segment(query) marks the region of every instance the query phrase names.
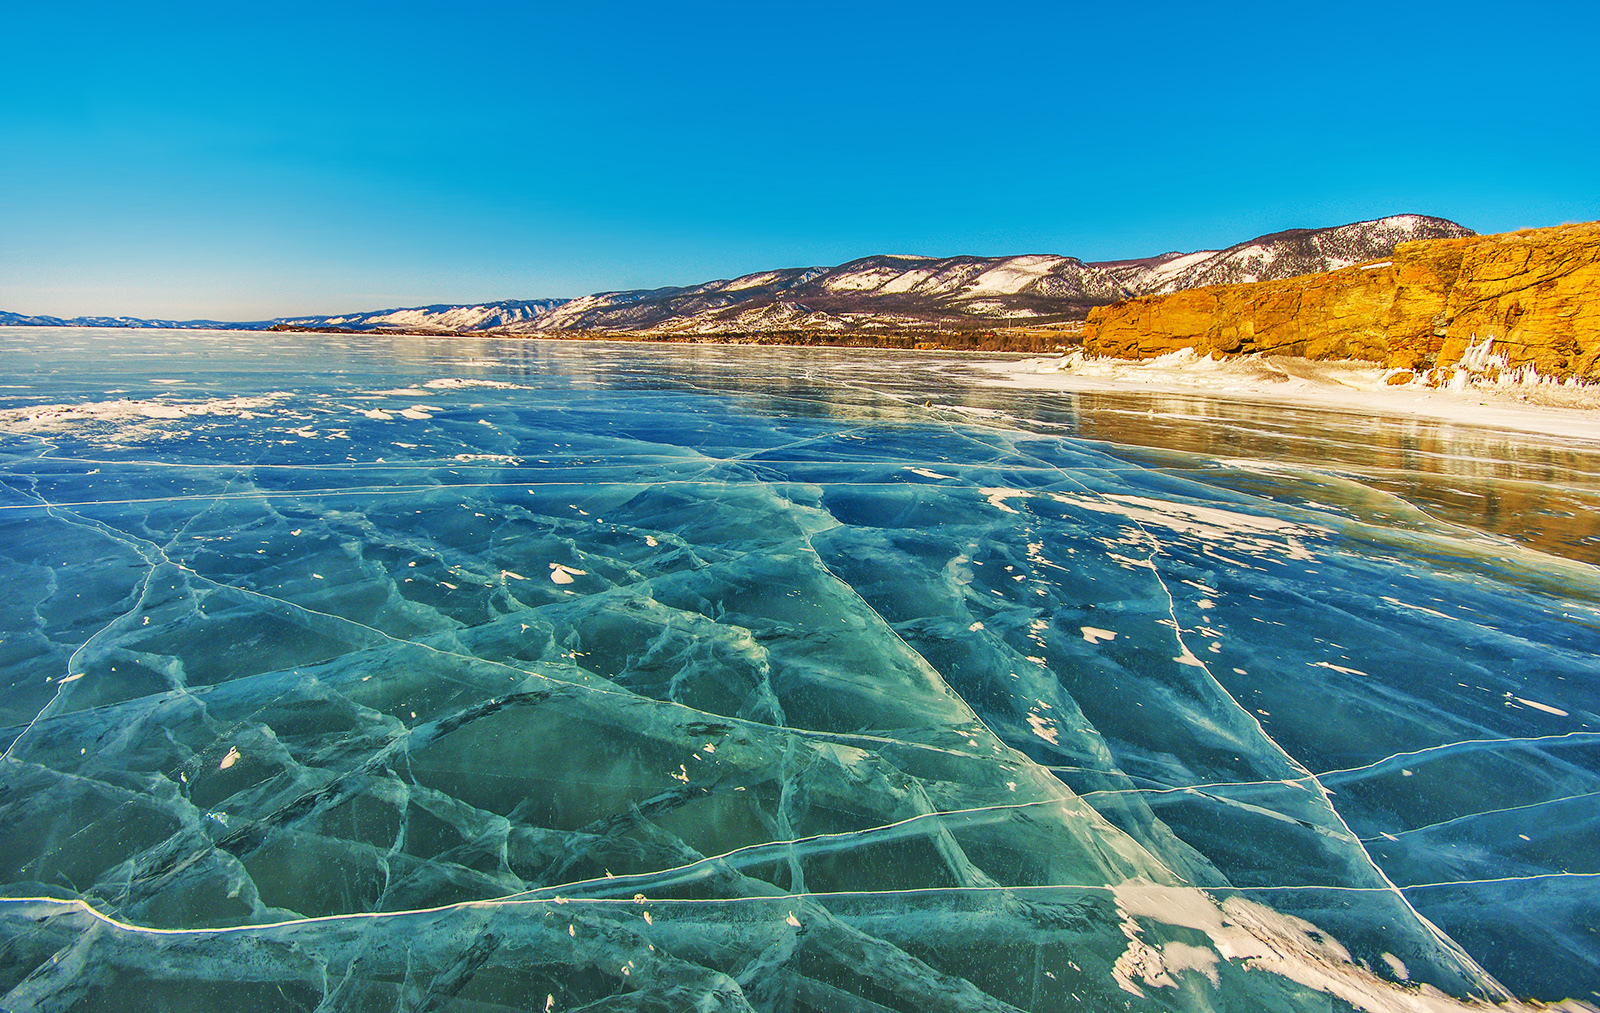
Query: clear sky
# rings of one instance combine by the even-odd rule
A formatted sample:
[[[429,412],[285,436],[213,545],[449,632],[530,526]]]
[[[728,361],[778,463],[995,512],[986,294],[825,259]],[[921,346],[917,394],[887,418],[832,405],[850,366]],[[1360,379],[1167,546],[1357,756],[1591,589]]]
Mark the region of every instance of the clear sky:
[[[782,266],[838,263],[872,253],[1060,253],[1095,260],[1225,246],[1265,232],[1415,212],[1446,216],[1484,233],[1600,217],[1600,3],[1578,2],[1337,3],[713,3],[6,3],[0,64],[0,310],[61,315],[98,314],[242,319],[684,284]]]

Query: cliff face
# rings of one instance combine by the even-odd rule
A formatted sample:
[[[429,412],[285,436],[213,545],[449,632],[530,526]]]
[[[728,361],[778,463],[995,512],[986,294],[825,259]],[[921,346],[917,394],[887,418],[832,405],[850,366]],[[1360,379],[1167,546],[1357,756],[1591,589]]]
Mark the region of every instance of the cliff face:
[[[1401,243],[1392,258],[1326,273],[1251,284],[1223,285],[1139,298],[1091,310],[1084,331],[1086,351],[1098,355],[1143,359],[1185,347],[1228,354],[1260,352],[1320,358],[1360,358],[1410,370],[1458,363],[1469,344],[1491,339],[1510,367],[1533,365],[1543,376],[1600,378],[1600,222],[1495,235]]]

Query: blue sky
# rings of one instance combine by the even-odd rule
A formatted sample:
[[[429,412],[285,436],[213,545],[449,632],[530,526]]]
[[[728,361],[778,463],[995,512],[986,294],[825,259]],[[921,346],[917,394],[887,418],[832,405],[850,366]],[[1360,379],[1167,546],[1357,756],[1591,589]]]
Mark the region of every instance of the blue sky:
[[[1600,5],[1589,3],[1013,4],[274,3],[8,5],[0,80],[0,310],[63,315],[98,313],[236,319],[684,284],[779,266],[839,263],[869,253],[1061,253],[1097,260],[1224,246],[1265,232],[1412,212],[1444,215],[1483,233],[1600,218]]]

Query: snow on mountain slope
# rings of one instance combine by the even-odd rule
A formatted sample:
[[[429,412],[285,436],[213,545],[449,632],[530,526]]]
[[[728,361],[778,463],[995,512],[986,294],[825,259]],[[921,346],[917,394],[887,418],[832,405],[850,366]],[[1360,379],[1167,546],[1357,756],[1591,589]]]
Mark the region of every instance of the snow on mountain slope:
[[[1125,298],[1129,293],[1114,278],[1074,258],[1052,255],[989,258],[966,256],[940,259],[878,255],[831,267],[770,271],[692,287],[598,294],[573,301],[529,321],[510,326],[515,331],[608,330],[654,329],[697,333],[767,329],[871,327],[969,327],[1016,319],[1051,322],[1081,319],[1090,306]]]
[[[332,328],[355,330],[393,329],[436,331],[443,333],[504,327],[512,323],[526,321],[566,302],[560,299],[512,300],[476,305],[439,304],[431,306],[381,310],[336,316],[299,316],[247,322],[229,322],[210,320],[180,320],[95,316],[64,318],[49,316],[30,316],[0,311],[0,326],[55,326],[196,329],[264,330],[273,327]]]
[[[1114,265],[1098,265],[1114,275],[1130,291],[1142,294],[1219,255],[1219,251],[1208,250],[1185,254],[1169,253],[1139,261],[1119,262]]]
[[[566,300],[554,299],[508,300],[486,304],[466,305],[439,304],[421,307],[390,309],[338,316],[316,316],[281,318],[269,324],[292,327],[332,327],[356,330],[391,328],[411,330],[435,330],[447,333],[505,327],[515,323],[526,321],[563,304]]]
[[[1083,319],[1090,307],[1144,294],[1241,281],[1268,280],[1328,270],[1389,256],[1399,241],[1471,235],[1471,231],[1446,220],[1417,215],[1402,215],[1331,228],[1287,231],[1253,239],[1221,251],[1175,252],[1138,260],[1090,263],[1059,255],[931,258],[877,255],[834,267],[768,271],[695,286],[600,294],[579,299],[525,321],[509,324],[512,331],[651,330],[696,333],[737,332],[763,329],[973,327],[1022,322],[1057,323]]]
[[[1475,234],[1449,220],[1418,215],[1401,215],[1315,230],[1296,229],[1259,237],[1221,251],[1209,251],[1168,257],[1137,271],[1119,271],[1119,277],[1132,293],[1141,295],[1172,292],[1201,286],[1272,280],[1337,269],[1358,263],[1390,256],[1398,243],[1415,240],[1464,237]]]
[[[335,316],[303,316],[246,324],[223,324],[213,321],[150,321],[127,318],[50,318],[0,314],[0,324],[153,327],[223,327],[260,329],[272,326],[361,330],[390,329],[444,333],[496,330],[523,333],[586,331],[732,333],[764,330],[981,328],[1006,324],[1057,324],[1083,321],[1090,308],[1137,296],[1218,284],[1281,279],[1389,257],[1402,241],[1470,236],[1473,232],[1445,219],[1409,214],[1327,228],[1290,230],[1253,239],[1219,251],[1171,252],[1140,259],[1091,263],[1051,253],[1003,257],[875,255],[837,266],[769,270],[690,286],[600,293],[576,299],[515,300],[469,305],[442,304]]]
[[[211,320],[176,320],[139,318],[115,316],[84,316],[69,318],[41,315],[28,315],[0,311],[0,326],[71,327],[115,328],[147,329],[151,328],[174,329],[254,329],[267,327],[268,322],[243,324]]]
[[[821,284],[826,290],[837,292],[846,291],[871,291],[880,289],[905,273],[885,263],[885,265],[834,274],[826,278]]]

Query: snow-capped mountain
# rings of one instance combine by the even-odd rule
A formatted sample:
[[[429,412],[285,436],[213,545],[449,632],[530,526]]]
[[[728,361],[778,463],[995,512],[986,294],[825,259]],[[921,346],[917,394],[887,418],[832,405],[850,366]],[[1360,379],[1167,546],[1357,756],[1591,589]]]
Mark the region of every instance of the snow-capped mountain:
[[[568,302],[562,299],[536,299],[532,300],[510,300],[474,305],[439,304],[420,307],[389,309],[335,316],[288,317],[266,322],[263,326],[321,328],[334,328],[352,330],[400,329],[410,331],[436,331],[443,333],[497,329],[528,321]]]
[[[873,256],[831,268],[799,268],[764,272],[690,287],[603,293],[576,300],[507,329],[532,332],[582,330],[710,333],[767,330],[956,327],[1054,323],[1083,320],[1089,308],[1136,296],[1215,284],[1277,279],[1334,269],[1391,255],[1401,241],[1469,236],[1474,232],[1447,220],[1417,215],[1403,215],[1331,228],[1292,230],[1259,237],[1218,252],[1170,253],[1140,260],[1090,263],[1054,254],[991,258],[967,256],[939,259],[905,256]]]
[[[835,267],[786,268],[691,286],[601,293],[576,299],[513,300],[471,305],[444,304],[328,316],[289,317],[249,323],[156,320],[116,317],[54,318],[0,313],[0,325],[266,329],[398,330],[447,334],[493,331],[515,333],[599,331],[715,334],[765,331],[966,329],[1083,321],[1090,308],[1137,296],[1211,285],[1281,279],[1391,257],[1398,242],[1471,236],[1474,232],[1445,219],[1409,214],[1329,228],[1292,230],[1262,236],[1223,250],[1164,254],[1144,259],[1087,263],[1072,257],[1049,254],[997,257],[959,256],[939,259],[896,255],[869,256]]]
[[[160,319],[111,316],[87,316],[68,318],[40,315],[25,315],[0,310],[0,326],[64,327],[194,329],[253,329],[266,327],[270,322],[244,324],[209,320],[196,320],[180,321]]]
[[[1259,237],[1223,250],[1165,254],[1140,260],[1092,264],[1117,278],[1133,295],[1157,294],[1204,286],[1272,280],[1333,270],[1391,256],[1396,245],[1411,240],[1468,237],[1476,233],[1446,219],[1417,215],[1398,215],[1377,220],[1319,229],[1295,229]]]
[[[93,316],[66,318],[47,316],[30,316],[0,311],[0,326],[47,326],[254,330],[304,328],[312,329],[325,328],[356,331],[386,329],[446,333],[504,328],[512,324],[527,321],[566,302],[562,299],[538,299],[534,300],[510,300],[474,305],[441,304],[421,307],[387,309],[335,316],[299,316],[247,322],[229,322],[210,320],[173,320],[145,318]]]
[[[1083,318],[1089,307],[1125,297],[1119,284],[1075,258],[1052,255],[987,258],[967,256],[941,259],[880,254],[835,267],[797,268],[766,272],[689,287],[598,294],[573,301],[510,330],[651,330],[700,332],[863,327],[971,326],[975,322],[1046,322]]]

